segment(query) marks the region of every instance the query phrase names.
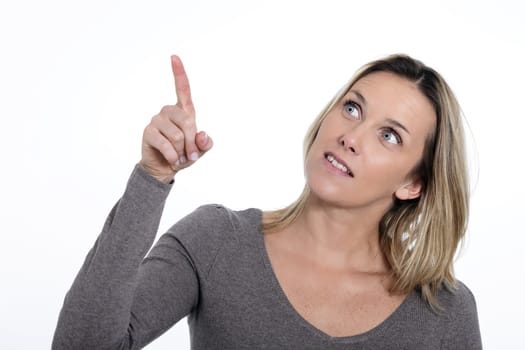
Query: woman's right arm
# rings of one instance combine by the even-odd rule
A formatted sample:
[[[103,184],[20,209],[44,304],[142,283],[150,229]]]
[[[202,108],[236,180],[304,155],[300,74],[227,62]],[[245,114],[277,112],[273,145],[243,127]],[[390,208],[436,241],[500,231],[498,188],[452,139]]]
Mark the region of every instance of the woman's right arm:
[[[212,141],[202,132],[196,133],[195,115],[186,74],[179,58],[173,55],[172,64],[178,101],[176,105],[164,107],[145,129],[142,144],[142,158],[131,175],[124,193],[109,215],[100,234],[88,255],[64,301],[53,340],[52,349],[140,349],[190,312],[196,302],[198,293],[198,282],[191,259],[183,247],[175,240],[163,240],[142,264],[144,257],[154,241],[165,202],[175,175],[178,171],[191,165],[212,147]]]

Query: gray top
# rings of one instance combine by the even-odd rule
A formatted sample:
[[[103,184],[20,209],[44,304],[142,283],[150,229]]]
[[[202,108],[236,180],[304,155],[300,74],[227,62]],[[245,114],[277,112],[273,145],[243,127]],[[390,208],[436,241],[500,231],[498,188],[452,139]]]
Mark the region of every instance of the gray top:
[[[145,259],[144,257],[153,243],[166,199],[171,187],[154,179],[137,166],[130,177],[124,194],[109,214],[102,231],[88,255],[64,301],[53,341],[52,349],[140,349],[159,336],[182,318],[188,315],[192,349],[445,349],[482,349],[474,297],[465,285],[459,282],[455,294],[444,289],[438,292],[438,301],[446,310],[441,314],[433,313],[421,298],[417,291],[412,292],[391,316],[370,331],[359,335],[344,337],[331,337],[310,324],[297,313],[287,299],[274,274],[265,247],[261,229],[262,212],[258,209],[233,211],[219,205],[202,206],[169,229],[159,240]]]

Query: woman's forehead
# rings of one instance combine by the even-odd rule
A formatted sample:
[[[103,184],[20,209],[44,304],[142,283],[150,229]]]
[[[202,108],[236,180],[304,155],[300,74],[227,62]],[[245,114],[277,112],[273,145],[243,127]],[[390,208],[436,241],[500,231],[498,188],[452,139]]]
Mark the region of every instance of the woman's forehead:
[[[428,99],[420,90],[416,83],[404,77],[388,72],[374,72],[361,78],[354,83],[346,94],[354,96],[367,106],[382,105],[386,103],[388,108],[394,108],[398,105],[413,108],[429,109],[433,111],[432,104]]]
[[[349,91],[356,90],[378,90],[397,89],[401,87],[405,88],[409,88],[410,90],[414,90],[414,92],[419,92],[419,90],[416,83],[412,81],[405,77],[390,72],[380,71],[370,73],[360,78],[353,83],[349,90]]]

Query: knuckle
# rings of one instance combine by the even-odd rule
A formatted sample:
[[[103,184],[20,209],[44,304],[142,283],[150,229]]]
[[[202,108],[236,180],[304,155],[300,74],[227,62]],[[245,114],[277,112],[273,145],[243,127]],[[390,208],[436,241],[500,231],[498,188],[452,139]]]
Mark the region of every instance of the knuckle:
[[[179,143],[184,141],[184,135],[180,130],[176,129],[172,134],[172,139],[175,143]]]
[[[194,119],[190,116],[189,116],[185,118],[181,121],[182,126],[186,129],[193,127],[194,123]]]
[[[172,148],[171,144],[167,141],[168,140],[163,139],[159,142],[159,150],[165,155],[170,153],[170,151]]]
[[[159,112],[160,117],[164,118],[168,118],[171,116],[176,115],[176,113],[178,113],[180,109],[175,105],[166,105],[162,107],[160,113]]]
[[[160,114],[155,115],[151,120],[150,124],[155,127],[158,128],[162,125],[162,121],[167,118],[167,115],[162,113],[158,113]]]
[[[166,105],[161,108],[160,114],[167,114],[171,113],[172,109],[173,111],[173,106],[169,105]]]
[[[143,133],[143,137],[148,139],[152,136],[154,128],[155,127],[151,124],[148,124],[145,128]]]
[[[158,114],[154,116],[151,119],[150,124],[154,124],[153,125],[157,124],[160,119],[161,121],[162,115],[163,114]]]

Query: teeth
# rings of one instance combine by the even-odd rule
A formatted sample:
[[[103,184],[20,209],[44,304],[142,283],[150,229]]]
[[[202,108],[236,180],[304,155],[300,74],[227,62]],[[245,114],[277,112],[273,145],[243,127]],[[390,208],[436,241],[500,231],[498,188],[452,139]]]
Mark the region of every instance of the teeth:
[[[343,165],[338,162],[337,161],[332,155],[327,155],[326,159],[335,167],[342,171],[346,173],[348,173],[348,169]]]

